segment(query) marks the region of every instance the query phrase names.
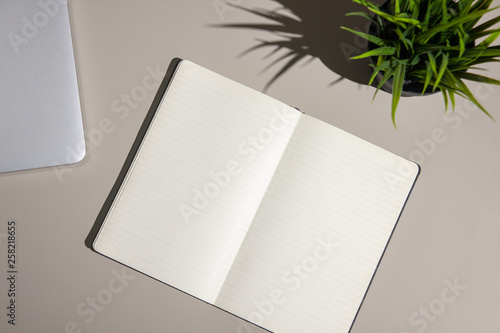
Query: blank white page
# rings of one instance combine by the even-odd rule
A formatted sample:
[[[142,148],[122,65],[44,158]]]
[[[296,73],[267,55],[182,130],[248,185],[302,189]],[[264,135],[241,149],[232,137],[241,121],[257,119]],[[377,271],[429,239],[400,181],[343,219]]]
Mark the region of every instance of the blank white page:
[[[273,99],[192,63],[183,61],[179,66],[129,172],[94,244],[96,251],[208,302],[213,303],[256,212],[267,187],[300,116],[299,112]]]
[[[418,173],[417,165],[309,116],[302,116],[232,268],[216,301],[217,305],[276,333],[347,333],[350,328],[409,193]]]

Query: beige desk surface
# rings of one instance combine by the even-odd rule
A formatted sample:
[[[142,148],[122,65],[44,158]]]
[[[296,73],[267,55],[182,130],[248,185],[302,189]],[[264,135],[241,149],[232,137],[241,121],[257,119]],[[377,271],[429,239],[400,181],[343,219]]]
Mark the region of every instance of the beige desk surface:
[[[281,67],[274,67],[263,74],[258,73],[286,51],[265,59],[268,50],[259,50],[240,58],[238,54],[256,44],[258,39],[273,40],[280,38],[274,34],[250,29],[214,28],[210,24],[267,22],[255,15],[225,6],[215,0],[72,0],[70,5],[89,154],[84,162],[70,168],[55,168],[0,175],[0,228],[1,254],[0,281],[1,332],[45,333],[76,332],[159,332],[248,333],[238,328],[239,320],[231,315],[91,252],[83,242],[113,184],[155,92],[141,88],[157,83],[172,58],[176,56],[191,60],[260,91]],[[441,95],[403,99],[397,115],[399,130],[393,128],[390,118],[390,96],[382,92],[372,104],[373,89],[354,82],[367,74],[358,65],[338,57],[341,38],[351,50],[360,46],[359,41],[327,26],[311,24],[304,29],[322,51],[322,59],[302,60],[273,84],[268,94],[327,122],[407,158],[412,158],[421,164],[422,172],[351,333],[462,333],[498,331],[500,303],[500,204],[500,127],[467,103],[458,100],[456,113],[444,117]],[[5,234],[9,218],[17,220],[19,264],[17,327],[8,326],[6,314],[7,298]],[[308,2],[300,14],[331,13],[334,22],[342,17],[348,0],[328,5],[326,1]],[[500,119],[500,90],[473,85],[472,89],[495,118]],[[246,7],[279,8],[277,2],[260,0],[232,0]],[[332,85],[339,77],[338,73],[351,75],[353,81],[346,79]],[[500,66],[490,66],[493,76],[500,78]],[[328,59],[326,51],[332,50],[332,59]],[[254,333],[265,331],[254,326]]]

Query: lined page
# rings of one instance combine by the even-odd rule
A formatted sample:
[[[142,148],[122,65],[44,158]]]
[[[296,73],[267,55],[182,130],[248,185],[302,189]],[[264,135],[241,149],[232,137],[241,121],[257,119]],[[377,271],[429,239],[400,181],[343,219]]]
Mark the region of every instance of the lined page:
[[[94,244],[96,251],[208,302],[213,304],[262,198],[299,118],[299,112],[273,99],[187,61],[183,61],[179,66],[132,166]]]
[[[302,116],[298,125],[218,298],[215,304],[276,333],[312,332],[317,333],[347,333],[350,328],[400,213],[418,173],[418,166],[384,150],[311,117]]]

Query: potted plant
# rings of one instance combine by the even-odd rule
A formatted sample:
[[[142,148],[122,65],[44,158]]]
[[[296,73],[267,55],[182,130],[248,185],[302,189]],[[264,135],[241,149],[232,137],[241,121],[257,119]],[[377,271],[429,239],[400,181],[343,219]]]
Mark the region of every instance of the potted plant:
[[[491,116],[474,96],[463,80],[467,80],[490,84],[500,85],[500,81],[469,71],[479,69],[477,65],[500,61],[500,46],[491,46],[500,34],[500,29],[491,28],[500,22],[500,16],[480,23],[482,16],[497,8],[490,8],[492,0],[390,0],[381,6],[365,0],[352,0],[368,9],[372,16],[364,12],[355,12],[347,14],[365,17],[372,22],[370,32],[366,33],[345,27],[343,28],[367,40],[371,45],[370,50],[351,59],[371,57],[373,61],[373,72],[369,84],[371,85],[378,76],[377,92],[387,84],[391,84],[392,100],[392,121],[396,127],[395,115],[398,104],[407,87],[416,87],[420,94],[440,91],[443,96],[446,110],[450,101],[454,109],[456,95],[468,99],[491,118]]]

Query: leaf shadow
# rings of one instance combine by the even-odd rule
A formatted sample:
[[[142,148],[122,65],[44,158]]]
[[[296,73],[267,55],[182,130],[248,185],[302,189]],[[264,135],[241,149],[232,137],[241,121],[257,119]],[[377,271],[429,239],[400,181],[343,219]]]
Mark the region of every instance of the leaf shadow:
[[[372,71],[368,59],[354,60],[349,59],[367,51],[368,46],[366,41],[345,30],[341,29],[341,26],[346,26],[363,31],[368,31],[369,22],[359,17],[345,15],[350,12],[363,11],[363,7],[348,0],[269,0],[277,5],[276,9],[271,10],[267,9],[251,8],[229,3],[227,4],[269,21],[269,23],[235,23],[214,25],[217,27],[260,30],[271,33],[275,38],[270,40],[257,39],[257,44],[242,52],[239,56],[244,56],[249,53],[265,49],[271,51],[262,59],[270,62],[263,70],[263,72],[276,68],[272,77],[267,83],[264,89],[265,91],[288,71],[302,62],[307,63],[317,58],[330,70],[341,77],[332,82],[331,86],[345,79],[364,85],[368,84]]]

